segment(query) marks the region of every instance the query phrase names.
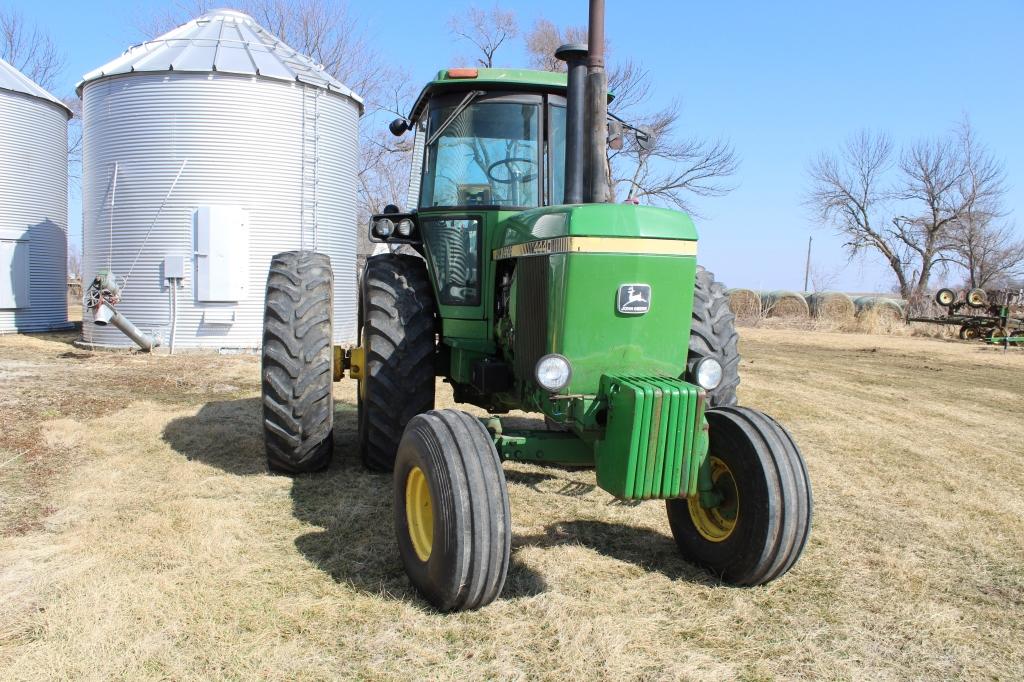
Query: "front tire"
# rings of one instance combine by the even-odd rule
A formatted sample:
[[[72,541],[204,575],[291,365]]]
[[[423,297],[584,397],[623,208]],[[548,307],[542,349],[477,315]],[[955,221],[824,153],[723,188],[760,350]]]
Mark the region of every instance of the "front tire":
[[[418,257],[388,253],[368,258],[364,272],[360,297],[361,345],[364,350],[364,375],[359,384],[358,423],[360,448],[364,466],[375,471],[389,471],[393,468],[397,449],[405,427],[414,416],[433,409],[435,396],[436,321],[433,294],[425,262]]]
[[[713,407],[735,405],[737,401],[736,390],[740,382],[739,369],[738,335],[735,328],[735,318],[729,307],[729,298],[722,284],[715,281],[712,273],[698,266],[695,283],[686,379],[692,383],[696,383],[694,374],[697,363],[704,357],[714,357],[722,366],[722,377],[718,387],[707,392],[709,404]]]
[[[720,504],[705,509],[698,497],[667,501],[667,511],[672,532],[681,553],[686,560],[704,567],[731,584],[751,586],[767,583],[786,573],[798,559],[807,541],[811,526],[813,498],[806,466],[796,445],[786,430],[768,416],[749,408],[728,407],[709,410],[706,414],[709,426],[708,463]]]
[[[510,555],[511,528],[507,485],[499,457],[490,435],[478,419],[458,410],[437,410],[416,416],[409,422],[399,446],[394,472],[394,504],[397,541],[402,561],[412,584],[437,609],[445,612],[478,609],[492,602],[501,592],[507,573]]]
[[[307,251],[277,253],[272,259],[266,288],[261,371],[262,404],[265,448],[268,465],[272,470],[293,473],[316,471],[329,465],[333,452],[332,335],[333,277],[328,255]]]

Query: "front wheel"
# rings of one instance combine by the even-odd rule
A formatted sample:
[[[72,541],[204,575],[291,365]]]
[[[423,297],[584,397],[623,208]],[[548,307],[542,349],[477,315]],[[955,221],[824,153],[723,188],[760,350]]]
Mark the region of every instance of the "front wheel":
[[[509,564],[511,532],[507,486],[500,460],[490,435],[478,419],[458,410],[436,410],[415,416],[409,422],[399,445],[394,470],[394,504],[397,541],[402,561],[412,584],[439,611],[476,610],[490,603],[501,593]]]
[[[747,586],[764,584],[786,573],[800,556],[810,533],[813,501],[809,478],[803,458],[788,432],[768,416],[749,408],[726,407],[708,410],[709,437],[708,466],[713,490],[704,500],[699,496],[666,502],[671,531],[684,558],[708,569],[729,583]]]

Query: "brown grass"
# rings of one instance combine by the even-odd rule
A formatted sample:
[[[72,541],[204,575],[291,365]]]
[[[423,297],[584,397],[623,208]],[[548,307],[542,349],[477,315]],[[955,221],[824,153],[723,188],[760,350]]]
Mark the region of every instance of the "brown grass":
[[[507,465],[513,514],[513,562],[503,598],[480,612],[448,616],[432,613],[408,586],[392,538],[390,479],[367,473],[355,462],[353,386],[338,384],[337,462],[326,473],[290,478],[266,474],[258,426],[257,363],[253,357],[169,356],[82,352],[55,337],[0,337],[0,406],[6,419],[0,435],[0,669],[5,679],[336,679],[340,678],[437,679],[531,678],[552,679],[1021,679],[1024,675],[1024,461],[1021,457],[1024,351],[937,340],[744,328],[741,402],[764,409],[790,427],[808,461],[817,499],[814,529],[806,554],[790,574],[771,585],[752,589],[727,588],[677,558],[661,504],[620,505],[595,486],[592,472]],[[439,383],[440,404],[451,404],[446,387]]]

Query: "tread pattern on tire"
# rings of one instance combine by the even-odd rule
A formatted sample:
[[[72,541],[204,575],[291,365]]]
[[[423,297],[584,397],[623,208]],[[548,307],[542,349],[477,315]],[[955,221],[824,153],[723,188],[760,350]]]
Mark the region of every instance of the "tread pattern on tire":
[[[440,611],[457,611],[478,609],[494,601],[501,593],[507,574],[511,550],[511,518],[507,487],[500,459],[489,434],[479,420],[459,410],[446,409],[430,411],[417,416],[409,423],[407,431],[427,444],[427,466],[434,472],[426,474],[439,484],[432,504],[444,535],[442,542],[435,533],[435,548],[449,548],[449,555],[432,554],[428,561],[445,562],[433,571],[409,572],[416,588]],[[404,487],[396,474],[396,523],[400,534],[404,532]],[[403,559],[414,561],[411,548],[405,547]]]
[[[735,585],[752,586],[768,583],[786,573],[796,562],[805,548],[811,529],[813,510],[813,495],[806,465],[798,448],[790,435],[780,424],[770,417],[750,408],[727,406],[707,411],[712,432],[724,426],[719,420],[728,420],[743,432],[753,445],[767,481],[767,496],[764,509],[779,511],[769,517],[762,544],[754,561],[724,562],[718,565],[691,555],[686,558],[719,573],[723,580]],[[670,521],[673,514],[673,502],[680,518],[686,519],[686,501],[669,501]],[[673,521],[673,531],[679,540],[677,521]]]
[[[329,256],[307,250],[278,253],[272,259],[266,286],[261,374],[262,402],[265,447],[268,464],[272,470],[296,473],[318,470],[328,465],[333,452],[332,337],[333,279]]]
[[[420,257],[397,254],[383,254],[368,258],[362,280],[361,313],[361,338],[365,353],[365,397],[360,404],[360,440],[363,463],[373,471],[391,471],[398,445],[406,425],[416,415],[434,408],[436,325],[434,297],[425,263]]]
[[[708,400],[712,407],[736,405],[736,390],[740,382],[739,371],[738,333],[735,328],[735,318],[729,307],[729,300],[723,285],[715,281],[712,273],[698,265],[695,283],[688,360],[687,364],[689,380],[693,381],[692,370],[699,359],[710,356],[717,358],[722,366],[723,373],[721,382],[718,387],[708,393]]]

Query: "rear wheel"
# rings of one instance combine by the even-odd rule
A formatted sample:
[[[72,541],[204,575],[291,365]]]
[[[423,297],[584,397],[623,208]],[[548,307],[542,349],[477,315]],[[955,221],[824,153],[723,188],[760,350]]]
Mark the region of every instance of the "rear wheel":
[[[507,486],[499,457],[490,435],[478,419],[458,410],[438,410],[416,416],[409,422],[398,449],[394,473],[394,504],[397,541],[402,561],[413,585],[433,606],[442,611],[457,611],[477,609],[491,603],[501,592],[509,565],[511,530]]]
[[[729,583],[750,586],[766,583],[779,577],[789,570],[801,554],[810,532],[813,501],[807,470],[799,450],[786,430],[768,416],[748,408],[729,407],[709,410],[707,414],[710,440],[707,465],[713,485],[714,506],[706,505],[700,496],[666,502],[671,531],[685,560],[705,567]]]
[[[328,255],[306,251],[281,253],[273,257],[267,280],[262,349],[261,382],[265,449],[269,467],[274,470],[296,473],[321,469],[329,464],[333,452],[332,339],[333,276]]]
[[[360,448],[364,464],[374,471],[391,471],[398,446],[407,423],[416,415],[432,409],[434,405],[435,357],[435,305],[425,262],[416,256],[383,254],[368,258],[363,276],[360,301],[361,345],[364,351],[364,374],[359,384],[358,421]]]
[[[712,273],[698,266],[695,284],[686,380],[695,383],[695,369],[698,362],[705,357],[714,357],[722,366],[722,379],[715,389],[708,391],[708,400],[711,406],[725,406],[737,404],[736,389],[740,382],[739,369],[738,335],[735,328],[735,318],[729,307],[729,300],[723,285],[715,281]]]

